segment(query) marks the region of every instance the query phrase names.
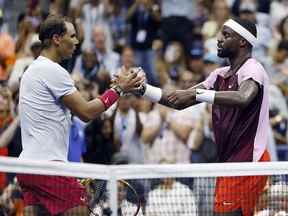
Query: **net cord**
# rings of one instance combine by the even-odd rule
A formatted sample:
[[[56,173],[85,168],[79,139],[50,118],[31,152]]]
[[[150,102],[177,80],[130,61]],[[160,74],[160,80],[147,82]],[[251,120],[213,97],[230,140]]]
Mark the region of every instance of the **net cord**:
[[[25,173],[45,175],[72,176],[82,178],[90,178],[106,180],[110,180],[112,175],[115,180],[124,179],[162,178],[173,177],[183,178],[184,177],[206,177],[229,176],[239,176],[262,175],[281,175],[288,174],[288,162],[264,162],[258,163],[254,162],[232,163],[189,164],[163,165],[102,165],[64,162],[66,163],[50,161],[52,162],[27,160],[20,160],[16,158],[0,157],[0,172],[21,173]]]

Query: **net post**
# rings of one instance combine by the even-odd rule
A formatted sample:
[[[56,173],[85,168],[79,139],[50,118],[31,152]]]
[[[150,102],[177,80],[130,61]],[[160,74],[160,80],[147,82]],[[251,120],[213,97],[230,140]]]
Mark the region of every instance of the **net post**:
[[[112,216],[117,216],[117,211],[118,207],[117,209],[118,204],[117,193],[118,195],[117,186],[117,180],[115,176],[113,174],[113,168],[112,171],[110,173],[110,177],[108,186],[109,190],[109,195],[110,193],[109,199],[110,205],[112,212]]]

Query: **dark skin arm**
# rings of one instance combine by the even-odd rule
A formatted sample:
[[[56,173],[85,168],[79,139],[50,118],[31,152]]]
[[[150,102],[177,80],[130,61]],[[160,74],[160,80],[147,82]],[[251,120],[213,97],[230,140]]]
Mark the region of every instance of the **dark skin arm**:
[[[168,91],[162,90],[162,96],[160,101],[159,102],[160,104],[176,109],[180,110],[199,103],[195,99],[195,93],[196,88],[198,88],[205,89],[204,85],[200,83],[200,84],[194,86],[188,89],[184,90]]]
[[[251,101],[255,98],[259,90],[259,86],[256,82],[251,79],[243,81],[240,86],[238,91],[217,91],[215,97],[214,104],[230,106],[236,106],[242,108],[244,108],[249,105]],[[162,97],[160,101],[161,104],[171,107],[175,109],[181,110],[198,103],[200,103],[196,101],[196,88],[200,88],[205,89],[204,85],[200,83],[200,84],[190,88],[186,90],[178,90],[171,92],[167,92],[163,91]]]

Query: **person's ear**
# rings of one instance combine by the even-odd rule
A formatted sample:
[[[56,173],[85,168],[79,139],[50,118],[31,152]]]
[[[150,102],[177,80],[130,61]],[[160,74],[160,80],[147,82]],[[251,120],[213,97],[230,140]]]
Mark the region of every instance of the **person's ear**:
[[[54,34],[52,37],[53,42],[58,46],[60,44],[61,40],[61,36],[57,34]]]
[[[240,39],[239,46],[242,47],[246,46],[248,42],[249,41],[247,41],[244,39]]]

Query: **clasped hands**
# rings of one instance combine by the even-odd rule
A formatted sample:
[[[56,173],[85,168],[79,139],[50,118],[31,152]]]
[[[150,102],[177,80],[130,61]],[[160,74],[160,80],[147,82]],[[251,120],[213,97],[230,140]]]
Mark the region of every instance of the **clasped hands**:
[[[144,70],[140,67],[133,67],[128,69],[123,66],[120,70],[115,76],[114,74],[114,78],[112,81],[112,86],[116,85],[121,88],[121,89],[124,94],[131,93],[135,95],[143,96],[144,92],[145,93],[147,82],[146,76]],[[167,96],[168,103],[173,107],[178,107],[187,105],[187,101],[195,100],[196,96],[196,89],[187,89],[185,90],[175,90],[170,92],[166,94]]]

